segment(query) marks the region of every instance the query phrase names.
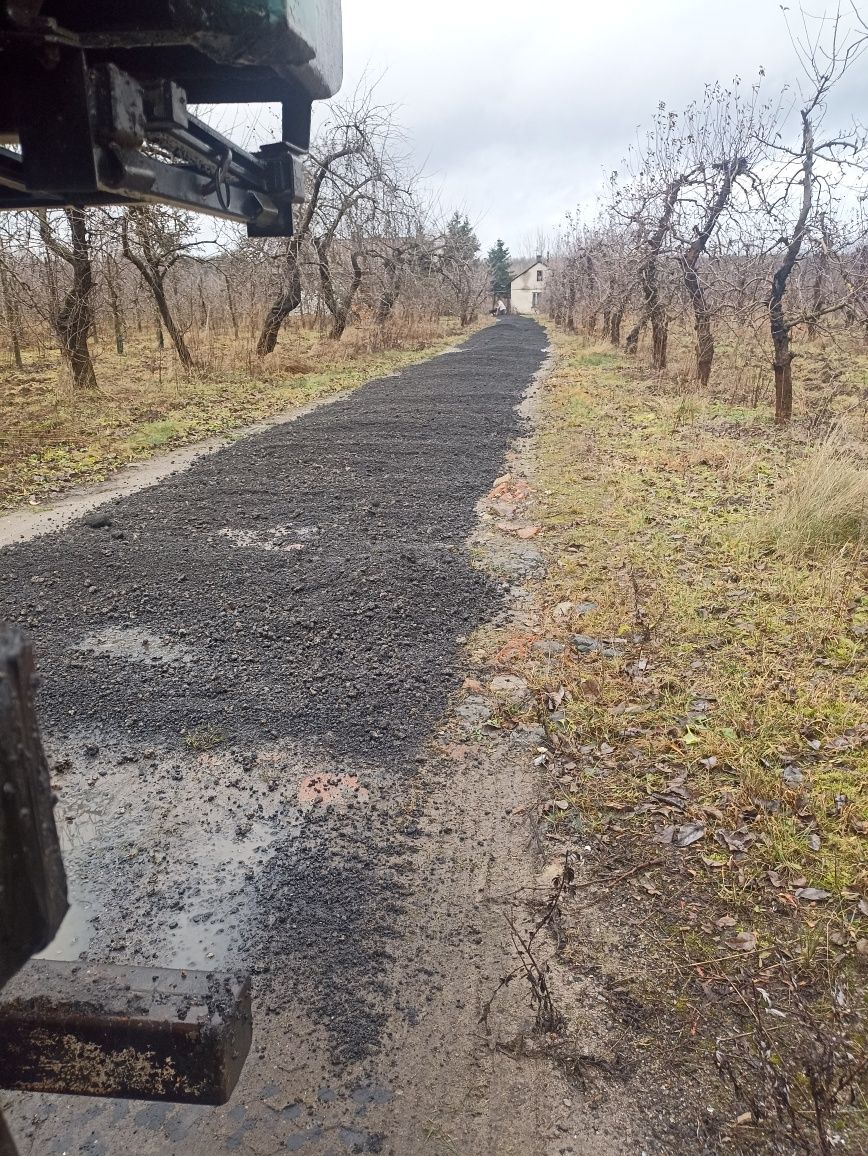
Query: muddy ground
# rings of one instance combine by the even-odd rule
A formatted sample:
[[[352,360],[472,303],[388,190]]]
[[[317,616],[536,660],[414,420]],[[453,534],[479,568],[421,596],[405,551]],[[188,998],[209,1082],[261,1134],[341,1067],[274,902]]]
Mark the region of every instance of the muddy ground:
[[[527,1060],[502,1044],[531,1030],[526,984],[512,983],[496,1002],[486,1030],[480,1014],[513,963],[505,917],[515,895],[536,884],[534,732],[476,742],[487,708],[470,697],[453,713],[448,700],[462,684],[470,632],[502,612],[517,570],[535,560],[531,545],[495,574],[472,564],[467,540],[478,524],[477,503],[489,491],[524,423],[517,406],[544,361],[545,333],[532,321],[507,318],[473,336],[459,349],[365,386],[337,403],[237,442],[147,489],[99,507],[83,521],[0,552],[0,615],[23,624],[35,641],[41,672],[40,700],[74,904],[48,955],[183,967],[247,968],[255,974],[255,1045],[232,1102],[222,1109],[24,1096],[5,1098],[23,1154],[302,1153],[602,1154],[658,1151],[638,1138],[622,1089],[584,1099],[547,1060]],[[594,1036],[593,992],[576,980],[576,1013]]]

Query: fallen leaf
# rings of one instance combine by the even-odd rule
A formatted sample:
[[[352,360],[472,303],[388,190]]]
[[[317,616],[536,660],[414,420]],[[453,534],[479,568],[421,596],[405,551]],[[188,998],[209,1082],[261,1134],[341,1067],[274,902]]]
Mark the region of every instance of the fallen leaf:
[[[516,531],[516,536],[523,540],[529,540],[536,536],[540,531],[541,527],[537,526],[527,526],[529,527],[524,527]]]
[[[470,691],[475,694],[485,694],[485,688],[482,683],[475,679],[469,677],[464,680],[462,685],[462,689]]]
[[[715,838],[723,845],[733,852],[745,852],[756,837],[749,833],[744,833],[740,831],[734,831],[730,832],[720,829],[715,832]]]
[[[795,893],[796,897],[804,901],[813,902],[823,901],[831,897],[831,893],[823,889],[812,887],[801,887],[796,889]]]
[[[757,943],[756,932],[741,932],[726,941],[727,945],[735,951],[756,951],[757,947]]]
[[[757,946],[757,937],[754,932],[744,931],[726,940],[726,945],[733,950],[748,952],[752,952],[756,950]]]
[[[716,925],[718,928],[725,929],[736,927],[737,923],[735,918],[731,916],[723,916],[716,921]]]
[[[676,845],[683,848],[689,846],[705,837],[705,826],[701,823],[690,823],[679,826],[674,840]]]

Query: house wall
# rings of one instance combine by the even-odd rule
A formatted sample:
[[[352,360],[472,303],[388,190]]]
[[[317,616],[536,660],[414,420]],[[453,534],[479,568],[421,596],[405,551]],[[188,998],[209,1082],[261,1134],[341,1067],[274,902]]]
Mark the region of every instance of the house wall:
[[[533,303],[535,294],[540,293],[545,289],[548,276],[548,269],[542,262],[538,262],[511,282],[511,308],[514,313],[529,314],[536,311]],[[538,272],[542,272],[542,279],[538,279]]]

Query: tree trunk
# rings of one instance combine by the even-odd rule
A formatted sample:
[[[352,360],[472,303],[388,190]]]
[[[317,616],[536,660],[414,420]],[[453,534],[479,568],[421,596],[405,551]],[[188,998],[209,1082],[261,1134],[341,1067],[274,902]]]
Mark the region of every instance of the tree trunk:
[[[348,323],[351,314],[352,304],[363,278],[363,271],[358,254],[354,253],[350,256],[353,270],[353,277],[349,286],[338,305],[338,313],[334,317],[334,321],[330,336],[336,340],[340,339]]]
[[[390,257],[384,260],[385,282],[378,306],[376,317],[377,324],[382,327],[391,315],[398,298],[401,286],[401,273],[398,261]]]
[[[709,385],[715,349],[708,306],[704,291],[695,269],[687,264],[684,269],[684,281],[690,298],[694,316],[694,325],[696,336],[696,378],[703,387]]]
[[[708,208],[703,224],[693,241],[681,258],[685,286],[689,295],[694,315],[694,326],[696,334],[696,378],[702,386],[707,386],[710,380],[715,350],[711,326],[711,316],[706,296],[697,272],[697,266],[721,215],[731,196],[735,180],[747,170],[747,163],[742,157],[728,159],[723,168],[723,177],[718,193]]]
[[[597,286],[595,264],[592,256],[588,253],[585,257],[585,264],[588,287],[587,299],[593,310],[586,316],[586,331],[589,336],[594,336],[596,328],[597,310],[593,307],[593,303],[596,293]]]
[[[302,288],[299,261],[299,247],[294,237],[289,243],[287,250],[284,291],[273,302],[264,320],[257,345],[257,355],[264,356],[274,351],[281,328],[287,317],[302,304]]]
[[[575,316],[574,318],[577,289],[575,278],[571,271],[568,286],[568,294],[566,312],[566,328],[571,333],[575,331]]]
[[[176,323],[170,309],[167,298],[163,278],[154,274],[150,285],[163,326],[168,333],[183,367],[188,371],[194,368],[194,360],[188,349],[183,335]]]
[[[789,335],[785,329],[774,338],[774,360],[773,364],[775,383],[775,421],[779,424],[785,423],[791,420],[793,404],[792,379],[792,368],[793,354],[790,348]]]
[[[668,335],[668,321],[663,311],[655,310],[655,315],[651,317],[652,337],[652,367],[659,372],[665,370],[667,363]]]
[[[106,272],[106,280],[113,323],[116,351],[119,356],[123,356],[125,352],[124,341],[124,327],[122,310],[120,300],[112,275]]]
[[[129,240],[128,218],[125,214],[122,221],[122,250],[124,255],[137,269],[149,289],[157,307],[158,317],[157,325],[158,345],[161,350],[164,346],[161,324],[168,333],[183,367],[188,371],[194,368],[195,362],[187,346],[182,333],[175,321],[168,302],[165,285],[165,279],[168,269],[161,266],[152,250],[146,233],[147,223],[140,223],[139,241],[143,252],[143,257],[132,250]]]
[[[803,158],[802,167],[802,200],[799,215],[783,258],[772,279],[769,301],[770,328],[774,351],[775,403],[775,422],[783,424],[791,421],[793,405],[792,372],[793,355],[790,339],[790,327],[785,320],[784,299],[789,278],[798,258],[805,235],[813,202],[814,137],[809,113],[803,109],[801,114],[803,130],[802,135]]]
[[[624,313],[626,306],[622,305],[614,309],[611,315],[609,333],[611,344],[617,348],[620,343],[620,336]],[[638,334],[636,340],[638,344]]]
[[[203,280],[200,278],[198,282],[198,286],[199,302],[201,310],[200,327],[205,330],[206,335],[210,332],[211,312],[209,305],[204,292]]]
[[[10,339],[15,365],[19,370],[23,368],[21,349],[19,321],[12,296],[8,274],[4,264],[0,263],[0,287],[2,291],[4,312]]]
[[[660,299],[657,276],[657,263],[656,259],[649,263],[643,277],[643,290],[646,300],[647,315],[651,325],[652,335],[652,368],[659,373],[665,370],[667,362],[668,332],[668,320],[665,307]]]
[[[646,322],[650,322],[652,329],[652,367],[660,373],[667,367],[668,319],[665,306],[660,297],[658,278],[658,263],[663,244],[670,227],[676,204],[686,179],[683,175],[670,182],[666,190],[662,209],[653,233],[647,240],[647,253],[639,270],[639,281],[644,300],[644,314],[628,335],[625,346],[627,353],[636,354],[639,335]]]
[[[226,297],[227,305],[230,316],[235,341],[239,340],[239,324],[234,300],[229,279],[227,276],[225,280]]]
[[[773,299],[770,303],[770,323],[774,352],[773,364],[775,384],[775,420],[779,425],[788,422],[792,416],[793,395],[792,390],[792,362],[794,356],[790,346],[789,330],[785,322],[783,307],[783,296],[786,283],[785,278],[781,284],[777,275],[773,284]]]
[[[57,316],[57,326],[62,352],[71,368],[75,388],[84,391],[93,391],[98,387],[88,344],[88,336],[92,322],[91,298],[94,286],[94,280],[87,239],[85,211],[81,209],[69,208],[64,210],[70,227],[71,240],[69,263],[72,269],[73,279],[72,285]]]

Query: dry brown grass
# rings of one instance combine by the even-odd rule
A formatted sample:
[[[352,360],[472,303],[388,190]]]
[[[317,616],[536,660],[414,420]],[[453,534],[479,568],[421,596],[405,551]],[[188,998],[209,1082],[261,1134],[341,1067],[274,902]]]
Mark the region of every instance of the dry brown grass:
[[[864,463],[864,448],[854,444],[836,427],[831,433],[801,456],[782,485],[772,508],[747,531],[754,541],[793,555],[822,552],[849,544],[863,545],[868,531],[868,471]]]

